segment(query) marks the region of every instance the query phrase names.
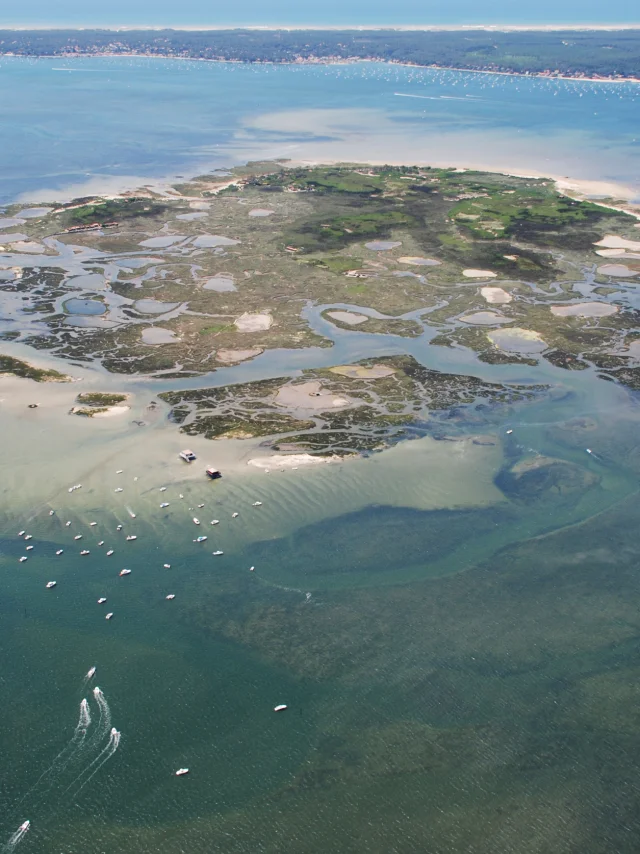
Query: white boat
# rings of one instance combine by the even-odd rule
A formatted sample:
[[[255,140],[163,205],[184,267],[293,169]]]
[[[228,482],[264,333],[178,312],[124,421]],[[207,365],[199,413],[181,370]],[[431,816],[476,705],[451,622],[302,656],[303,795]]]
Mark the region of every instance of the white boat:
[[[118,531],[122,530],[123,526],[122,524],[118,524],[116,528],[117,532]]]
[[[89,523],[89,526],[92,527],[97,525],[97,522],[94,521],[94,522]]]
[[[255,501],[252,506],[257,507],[262,506],[262,502],[260,501]]]
[[[162,492],[166,491],[167,488],[166,487],[162,487],[158,490]]]
[[[64,549],[60,549],[58,550],[54,553],[58,556],[62,554],[63,554]]]
[[[193,541],[197,543],[199,543],[203,542],[207,540],[207,536],[200,536],[194,540]]]
[[[129,508],[127,508],[130,518],[134,519],[136,518],[136,514]]]
[[[108,556],[110,556],[115,552],[113,551],[115,550],[111,549],[106,552],[107,557]]]
[[[75,535],[74,538],[75,541],[82,539],[82,535]]]
[[[123,491],[123,488],[119,487],[114,490],[115,493],[119,493]]]
[[[238,512],[234,512],[233,514],[232,512],[232,518],[235,518],[239,516],[239,514]]]
[[[189,449],[185,449],[179,453],[179,457],[186,462],[190,463],[196,460],[197,458],[193,451]]]
[[[97,601],[98,604],[102,604],[106,603],[107,599],[106,597],[100,597]]]
[[[65,527],[69,527],[71,525],[71,521],[67,521],[65,524]]]
[[[29,534],[28,534],[24,537],[25,541],[31,540],[33,535]]]
[[[216,525],[219,524],[219,520],[215,519],[213,520],[212,520],[210,524],[212,525]]]
[[[94,666],[89,669],[89,670],[86,675],[85,679],[90,679],[95,675],[96,671],[97,668]]]
[[[85,549],[86,550],[81,550],[80,555],[86,555],[90,554],[90,551]]]
[[[589,448],[585,448],[586,452],[591,455],[593,454],[593,451]]]
[[[137,539],[137,535],[127,535],[126,540],[128,541],[132,541]]]
[[[105,619],[107,620],[111,620],[114,615],[113,612],[110,612],[105,615]]]
[[[200,525],[200,520],[195,517],[193,517],[193,520],[194,524],[199,525]]]
[[[175,776],[183,776],[189,773],[189,769],[187,768],[180,768],[175,772]]]
[[[169,506],[169,502],[164,502],[160,504],[160,508],[163,509]]]
[[[25,530],[21,530],[18,534],[19,537],[22,537],[26,533]]]
[[[100,541],[96,544],[100,547],[104,545],[104,541]]]
[[[132,570],[124,568],[126,569],[122,569],[119,574],[121,576],[125,576],[131,574],[131,571]]]
[[[166,563],[162,565],[164,566],[163,567],[167,569],[171,568],[171,565],[167,563]]]
[[[117,469],[116,474],[120,474],[123,473],[124,470],[118,470]]]
[[[30,825],[30,822],[31,821],[27,820],[21,824],[19,828],[20,833],[21,832],[25,832],[29,829]]]
[[[221,478],[222,476],[221,472],[217,469],[213,467],[208,467],[205,471],[206,475],[212,480]]]
[[[219,556],[224,554],[225,553],[221,550],[217,550],[212,553],[213,556]]]
[[[55,511],[54,510],[50,510],[49,512],[49,516],[51,516],[55,515]]]
[[[45,584],[47,589],[50,589],[56,586],[57,582],[55,581],[50,581]]]
[[[182,499],[184,499],[184,495],[183,494],[179,494],[179,498]]]
[[[289,707],[285,704],[279,704],[274,707],[274,712],[281,712],[285,710]]]
[[[199,509],[201,509],[205,507],[204,503],[202,503],[197,505]]]
[[[27,561],[27,556],[22,556],[19,558],[19,562],[22,562],[20,563]]]
[[[255,571],[255,566],[251,566],[249,569],[249,571]]]
[[[168,594],[165,598],[170,601],[171,599],[172,601],[175,597],[175,594]]]
[[[506,431],[506,435],[511,435],[513,433],[513,429],[510,429]]]
[[[33,545],[29,545],[24,549],[28,551],[33,549],[34,548]]]

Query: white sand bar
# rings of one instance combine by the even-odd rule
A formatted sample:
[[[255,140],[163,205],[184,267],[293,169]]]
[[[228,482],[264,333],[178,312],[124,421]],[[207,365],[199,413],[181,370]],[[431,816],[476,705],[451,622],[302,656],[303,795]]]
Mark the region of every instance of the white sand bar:
[[[259,355],[263,352],[262,348],[252,348],[248,349],[221,349],[216,352],[216,360],[225,363],[235,363],[247,360],[255,357]]]
[[[327,315],[333,319],[349,325],[357,325],[365,322],[370,318],[366,315],[349,312],[347,311],[338,310],[327,312]]]
[[[610,249],[621,249],[640,250],[640,241],[633,241],[614,235],[606,235],[603,239],[596,243],[594,245]]]
[[[518,327],[499,329],[494,330],[488,333],[488,337],[494,345],[500,349],[511,352],[532,353],[541,352],[547,348],[547,344],[543,340],[538,332]]]
[[[266,331],[273,325],[273,317],[267,311],[262,313],[245,313],[236,319],[234,322],[239,332],[247,332]]]
[[[420,266],[439,266],[442,262],[435,259],[426,258],[417,256],[403,256],[397,259],[399,263]]]
[[[605,317],[616,313],[618,309],[616,306],[601,302],[589,302],[587,303],[580,303],[568,305],[559,305],[550,307],[551,312],[554,316],[565,317],[577,316],[582,317]]]
[[[506,304],[511,302],[513,298],[512,295],[500,287],[487,286],[480,289],[480,292],[483,298],[490,304]]]
[[[603,265],[597,268],[597,272],[602,275],[609,276],[616,278],[624,278],[633,277],[640,275],[640,271],[634,270],[623,264],[606,264],[608,265]]]
[[[395,370],[382,364],[369,367],[358,365],[335,366],[328,369],[333,373],[351,378],[358,378],[371,379],[387,377],[394,374]]]
[[[497,273],[487,270],[483,270],[471,268],[463,270],[463,275],[467,278],[493,278],[497,276]]]
[[[276,404],[292,409],[300,409],[321,411],[353,405],[354,401],[344,396],[334,396],[331,392],[322,391],[321,383],[317,381],[310,381],[301,383],[289,384],[280,388],[275,399]]]
[[[248,460],[247,465],[253,466],[260,469],[278,469],[319,465],[333,461],[338,461],[342,458],[319,457],[304,453],[300,454],[282,455],[272,455],[268,457],[262,457]]]

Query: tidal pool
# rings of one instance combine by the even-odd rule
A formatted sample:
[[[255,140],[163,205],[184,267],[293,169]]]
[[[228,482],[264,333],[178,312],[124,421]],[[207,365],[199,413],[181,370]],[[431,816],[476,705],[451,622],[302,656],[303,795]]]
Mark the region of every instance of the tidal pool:
[[[601,302],[590,302],[588,303],[576,303],[568,305],[558,305],[550,307],[551,312],[554,316],[565,317],[575,316],[584,317],[605,317],[617,313],[618,309],[615,305]]]
[[[203,285],[203,289],[221,292],[230,292],[238,290],[237,289],[231,276],[217,275],[206,281]]]
[[[176,309],[181,303],[168,303],[148,298],[150,299],[142,299],[135,302],[134,307],[138,312],[146,314],[161,314]]]
[[[107,309],[103,303],[96,300],[75,298],[67,300],[63,305],[64,310],[70,314],[79,315],[101,315],[106,313]]]
[[[249,216],[254,217],[268,217],[274,214],[275,212],[274,210],[257,208],[249,211]]]
[[[209,248],[238,245],[241,241],[222,236],[212,235],[201,235],[192,240],[192,245],[198,248]]]
[[[522,353],[538,353],[547,349],[547,345],[542,339],[540,335],[535,331],[514,327],[515,328],[499,329],[491,331],[488,336],[494,345],[503,350]]]
[[[166,248],[186,239],[186,235],[174,235],[172,236],[160,236],[147,239],[139,243],[139,245],[148,248]]]
[[[489,311],[481,311],[460,317],[459,320],[465,324],[476,325],[490,325],[508,323],[514,322],[513,320],[497,313]]]
[[[401,241],[391,241],[377,240],[365,243],[365,247],[370,250],[377,251],[388,251],[396,248],[402,245]]]
[[[156,345],[176,343],[179,340],[173,331],[165,328],[157,327],[149,327],[143,330],[142,331],[141,336],[143,344]]]

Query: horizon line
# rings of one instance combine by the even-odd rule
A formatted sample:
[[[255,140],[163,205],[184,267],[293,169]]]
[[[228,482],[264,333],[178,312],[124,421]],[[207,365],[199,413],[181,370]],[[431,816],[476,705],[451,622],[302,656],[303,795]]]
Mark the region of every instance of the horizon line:
[[[244,25],[237,24],[205,25],[151,25],[147,24],[125,25],[52,25],[39,24],[31,25],[4,25],[0,22],[0,31],[18,32],[41,31],[39,32],[72,31],[82,32],[96,30],[111,32],[145,31],[150,32],[172,31],[179,32],[212,32],[242,30],[248,30],[269,32],[284,31],[387,31],[410,32],[447,31],[453,32],[466,31],[531,32],[588,31],[620,31],[640,29],[640,21],[635,23],[528,24],[424,24],[336,25],[262,24]]]

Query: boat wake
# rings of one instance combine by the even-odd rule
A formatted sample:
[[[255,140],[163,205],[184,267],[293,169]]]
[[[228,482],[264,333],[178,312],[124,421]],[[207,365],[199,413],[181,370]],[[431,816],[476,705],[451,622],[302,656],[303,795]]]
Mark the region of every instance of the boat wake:
[[[18,802],[15,806],[24,814],[50,812],[46,807],[57,807],[61,799],[70,793],[73,799],[86,786],[114,754],[120,745],[121,734],[112,724],[111,710],[101,689],[96,686],[93,690],[93,696],[98,708],[98,721],[92,724],[91,710],[87,698],[81,700],[79,712],[79,718],[71,739],[40,776],[36,782]],[[0,849],[1,854],[10,854],[24,837],[30,826],[30,821],[26,820]]]

